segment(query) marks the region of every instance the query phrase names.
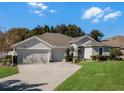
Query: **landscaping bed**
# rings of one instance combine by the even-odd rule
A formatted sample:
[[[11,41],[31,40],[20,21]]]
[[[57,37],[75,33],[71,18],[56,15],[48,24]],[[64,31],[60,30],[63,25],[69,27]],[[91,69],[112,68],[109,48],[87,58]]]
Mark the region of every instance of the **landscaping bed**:
[[[82,68],[66,80],[55,89],[55,90],[62,91],[92,91],[97,90],[95,91],[99,90],[101,91],[108,90],[106,91],[115,90],[124,90],[124,61],[108,61],[100,62],[90,61],[88,62],[82,62],[79,64],[83,67]]]

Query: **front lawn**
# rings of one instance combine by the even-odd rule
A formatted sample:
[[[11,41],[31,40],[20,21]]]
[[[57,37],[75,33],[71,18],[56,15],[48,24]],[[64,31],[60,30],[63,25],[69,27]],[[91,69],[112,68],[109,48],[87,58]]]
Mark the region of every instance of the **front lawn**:
[[[105,62],[83,62],[79,65],[82,65],[82,68],[70,77],[55,89],[55,90],[62,91],[78,91],[83,90],[87,91],[94,90],[104,90],[102,91],[107,90],[124,90],[124,61],[117,61],[119,62],[115,61],[114,62],[110,61],[107,61]]]
[[[16,74],[19,72],[18,69],[17,65],[16,67],[0,67],[0,78],[6,77],[11,75]]]

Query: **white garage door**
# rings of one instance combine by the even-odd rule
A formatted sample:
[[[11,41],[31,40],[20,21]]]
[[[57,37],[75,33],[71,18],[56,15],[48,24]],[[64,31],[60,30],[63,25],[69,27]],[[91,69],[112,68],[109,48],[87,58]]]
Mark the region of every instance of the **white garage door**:
[[[37,50],[29,49],[31,50],[23,49],[19,49],[17,50],[18,58],[18,63],[45,63],[49,62],[49,57],[48,59],[49,53],[48,51],[50,50]]]

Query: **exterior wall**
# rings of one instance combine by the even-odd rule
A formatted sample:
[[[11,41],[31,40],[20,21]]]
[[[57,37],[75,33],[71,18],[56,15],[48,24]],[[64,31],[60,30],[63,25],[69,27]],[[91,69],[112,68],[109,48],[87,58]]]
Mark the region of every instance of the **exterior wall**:
[[[109,50],[111,48],[107,47],[93,47],[92,51],[92,55],[99,55],[99,48],[103,48],[103,54],[101,55],[105,56],[109,56],[110,55]]]
[[[59,62],[64,61],[65,49],[66,48],[53,48],[52,51],[52,61],[58,62],[61,61]]]
[[[93,49],[91,48],[93,47],[88,47],[84,49],[84,59],[91,59]]]
[[[109,50],[110,52],[110,47],[104,47],[104,51],[103,55],[107,56],[111,55],[110,54]]]
[[[103,48],[103,56],[109,56],[110,55],[109,50],[111,48],[107,47],[86,47],[84,50],[84,58],[87,59],[91,59],[91,56],[99,55],[99,48]]]
[[[99,48],[97,47],[92,47],[92,55],[99,55]]]
[[[120,57],[124,59],[124,48],[120,48],[120,52],[121,51],[123,55],[121,56]]]
[[[23,43],[16,46],[15,48],[17,49],[21,48],[34,49],[50,49],[50,47],[49,47],[42,42],[35,38],[33,38]]]

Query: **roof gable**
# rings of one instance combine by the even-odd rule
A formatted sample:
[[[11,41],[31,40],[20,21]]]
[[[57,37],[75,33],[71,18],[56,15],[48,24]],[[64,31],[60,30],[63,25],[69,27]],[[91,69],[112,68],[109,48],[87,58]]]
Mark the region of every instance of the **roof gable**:
[[[78,37],[71,39],[70,43],[76,43],[83,39],[88,38],[91,40],[95,40],[94,39],[87,35],[83,35],[85,36]]]
[[[18,47],[28,48],[38,43],[39,42],[40,43],[41,42],[49,47],[55,47],[46,42],[40,39],[35,36],[32,37],[18,43],[15,44],[11,47],[15,47],[13,48]]]
[[[93,46],[91,47],[98,46],[108,46],[100,42],[93,40],[92,40],[88,42],[83,46],[89,47],[87,46]]]
[[[73,38],[59,33],[44,33],[46,34],[35,36],[42,40],[56,47],[69,47],[69,41]]]
[[[92,46],[107,46],[107,45],[97,41],[90,37],[91,36],[86,35],[85,36],[73,38],[70,42],[71,43],[75,43],[79,45],[77,46],[83,46],[87,47]]]

